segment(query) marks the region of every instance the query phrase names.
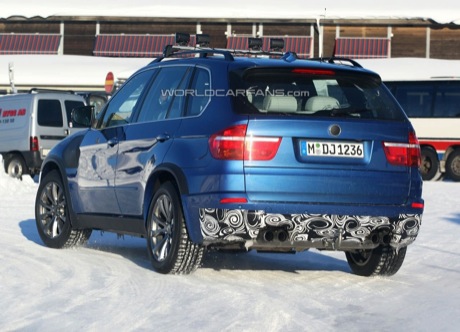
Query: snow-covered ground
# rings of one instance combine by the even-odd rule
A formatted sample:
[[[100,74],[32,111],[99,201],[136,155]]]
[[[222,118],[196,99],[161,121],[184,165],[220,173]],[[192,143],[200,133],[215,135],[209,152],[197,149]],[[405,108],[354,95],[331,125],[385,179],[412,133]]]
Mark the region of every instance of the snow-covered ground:
[[[0,331],[210,331],[458,331],[460,312],[460,184],[447,181],[424,183],[426,207],[421,232],[415,243],[410,246],[403,266],[395,276],[387,278],[365,278],[351,274],[343,253],[312,250],[294,255],[246,253],[242,254],[208,253],[202,267],[190,276],[174,276],[157,274],[151,270],[144,239],[130,237],[119,238],[109,233],[94,232],[87,246],[75,249],[57,250],[45,247],[37,234],[34,218],[34,201],[38,184],[28,176],[22,182],[8,177],[0,167]]]

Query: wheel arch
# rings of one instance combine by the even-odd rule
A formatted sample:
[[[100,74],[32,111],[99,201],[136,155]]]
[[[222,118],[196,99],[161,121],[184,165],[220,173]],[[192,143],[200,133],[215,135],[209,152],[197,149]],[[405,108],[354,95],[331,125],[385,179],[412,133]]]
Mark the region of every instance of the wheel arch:
[[[10,151],[1,153],[3,158],[3,165],[6,173],[7,171],[7,161],[8,163],[10,159],[15,156],[19,156],[23,160],[26,167],[28,170],[28,166],[26,162],[26,159],[21,151],[17,150],[14,150]]]
[[[67,175],[67,170],[72,169],[76,170],[78,167],[78,163],[80,152],[79,148],[84,136],[84,131],[81,131],[59,143],[51,151],[43,163],[40,172],[40,182],[50,171],[57,170],[62,181],[67,198],[69,202],[68,207],[72,226],[78,229],[78,218],[73,208],[72,199],[69,188],[69,183]]]
[[[61,160],[51,157],[46,159],[42,166],[40,176],[40,181],[48,174],[55,169],[57,171],[60,177],[63,184],[66,195],[66,198],[69,202],[68,206],[70,217],[71,226],[75,227],[76,223],[77,217],[73,209],[72,201],[69,189],[69,185],[67,177],[62,175],[66,173],[65,168]]]
[[[460,149],[460,145],[450,145],[446,150],[442,159],[442,160],[447,161],[448,158],[450,154],[459,149]]]
[[[189,191],[188,186],[185,175],[181,169],[177,166],[173,164],[166,163],[159,166],[155,168],[154,172],[150,175],[146,183],[146,187],[145,191],[144,200],[143,214],[144,222],[147,223],[148,214],[150,206],[151,201],[155,193],[162,184],[169,181],[173,184],[178,192],[179,197],[183,195],[187,195]]]

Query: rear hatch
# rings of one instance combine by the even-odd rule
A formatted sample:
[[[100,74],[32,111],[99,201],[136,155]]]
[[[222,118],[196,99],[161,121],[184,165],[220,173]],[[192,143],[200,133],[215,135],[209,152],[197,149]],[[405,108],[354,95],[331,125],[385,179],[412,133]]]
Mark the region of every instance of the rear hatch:
[[[415,135],[411,130],[410,124],[400,108],[382,85],[379,77],[375,74],[350,70],[307,68],[252,68],[238,75],[237,86],[245,88],[245,96],[235,97],[235,107],[238,112],[250,114],[246,132],[246,152],[244,166],[246,191],[250,201],[305,202],[312,203],[400,205],[406,203],[409,193],[412,169],[416,171],[419,152]],[[260,153],[256,150],[262,147],[272,151]]]

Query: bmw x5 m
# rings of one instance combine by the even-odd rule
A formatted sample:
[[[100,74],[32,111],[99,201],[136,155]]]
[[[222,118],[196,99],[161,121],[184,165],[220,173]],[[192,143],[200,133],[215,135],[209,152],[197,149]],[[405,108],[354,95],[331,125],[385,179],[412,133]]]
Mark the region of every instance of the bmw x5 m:
[[[200,265],[205,248],[224,248],[288,253],[311,249],[343,251],[353,272],[365,276],[395,274],[403,262],[407,248],[417,237],[423,212],[422,183],[419,171],[420,153],[416,135],[406,115],[388,91],[377,74],[362,68],[355,62],[344,64],[339,60],[302,60],[289,53],[279,58],[239,55],[226,50],[200,49],[192,51],[176,51],[156,60],[138,71],[117,91],[97,117],[85,108],[74,110],[74,121],[92,126],[62,141],[49,154],[43,165],[36,203],[36,223],[41,238],[48,247],[61,248],[86,243],[93,229],[145,237],[153,269],[162,273],[182,274],[194,271]]]

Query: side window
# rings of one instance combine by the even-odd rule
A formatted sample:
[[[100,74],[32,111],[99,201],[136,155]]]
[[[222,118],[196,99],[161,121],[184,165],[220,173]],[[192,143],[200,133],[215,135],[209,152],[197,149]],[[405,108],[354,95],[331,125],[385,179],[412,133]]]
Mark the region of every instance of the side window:
[[[141,72],[127,81],[113,97],[109,102],[105,111],[102,122],[100,125],[101,128],[112,127],[126,124],[131,122],[131,116],[142,95],[144,90],[148,84],[155,70],[147,70],[142,72]]]
[[[66,111],[67,119],[69,127],[73,127],[77,128],[84,127],[77,124],[73,124],[71,118],[71,113],[73,109],[79,107],[84,106],[84,103],[79,101],[67,100],[63,102],[64,103]]]
[[[407,84],[398,84],[394,90],[393,89],[395,97],[404,110],[408,117],[420,118],[427,117],[431,117],[433,99],[434,91],[434,86],[430,85],[414,83],[409,83]]]
[[[193,93],[189,95],[187,111],[186,116],[195,116],[200,114],[208,104],[210,100],[210,91],[211,87],[210,80],[210,76],[208,71],[202,68],[196,68],[193,78],[191,90]]]
[[[63,120],[62,113],[61,104],[59,100],[50,100],[42,99],[38,101],[38,112],[37,119],[38,125],[42,126],[51,127],[63,127]]]
[[[438,86],[434,108],[434,117],[460,117],[460,85],[456,82],[448,82],[444,83],[440,82]]]
[[[146,122],[160,120],[167,118],[175,118],[181,116],[185,102],[185,89],[188,83],[188,72],[190,71],[190,67],[186,66],[177,66],[175,67],[165,67],[161,69],[154,81],[146,97],[141,109],[137,122]]]

